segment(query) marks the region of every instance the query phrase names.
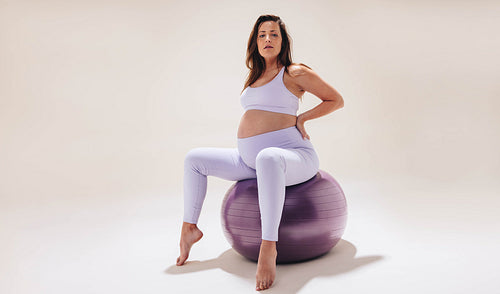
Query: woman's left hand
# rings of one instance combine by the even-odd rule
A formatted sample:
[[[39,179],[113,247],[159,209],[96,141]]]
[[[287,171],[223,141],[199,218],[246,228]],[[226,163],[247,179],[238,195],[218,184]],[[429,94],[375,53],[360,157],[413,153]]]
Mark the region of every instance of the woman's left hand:
[[[305,129],[304,124],[305,122],[302,120],[300,114],[297,118],[296,126],[297,128],[300,132],[303,138],[303,139],[307,139],[310,140],[310,138]]]

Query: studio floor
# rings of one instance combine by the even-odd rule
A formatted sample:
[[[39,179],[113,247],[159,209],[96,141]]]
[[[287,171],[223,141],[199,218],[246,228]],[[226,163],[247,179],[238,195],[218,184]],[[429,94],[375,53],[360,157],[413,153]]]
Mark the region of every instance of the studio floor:
[[[188,263],[181,267],[174,265],[179,252],[178,244],[182,214],[182,197],[177,190],[163,193],[139,194],[115,191],[107,195],[71,198],[63,195],[46,202],[10,199],[1,208],[1,238],[0,293],[199,293],[209,290],[218,293],[253,293],[256,264],[247,260],[231,249],[222,232],[220,221],[220,206],[223,195],[232,183],[209,176],[209,187],[199,226],[205,235],[192,249]],[[349,212],[348,224],[342,240],[326,255],[318,259],[296,264],[278,265],[276,280],[269,293],[499,293],[498,274],[500,270],[498,249],[500,245],[498,207],[493,188],[480,191],[473,186],[442,184],[438,186],[429,181],[406,178],[382,178],[369,181],[337,178],[345,191]]]

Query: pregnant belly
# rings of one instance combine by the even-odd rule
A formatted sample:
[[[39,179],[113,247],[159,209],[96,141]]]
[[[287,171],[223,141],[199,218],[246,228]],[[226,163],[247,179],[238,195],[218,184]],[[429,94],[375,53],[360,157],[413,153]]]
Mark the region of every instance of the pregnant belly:
[[[296,125],[296,121],[297,117],[293,115],[273,112],[262,110],[256,110],[252,109],[245,112],[240,121],[237,136],[239,138],[245,138],[268,132],[277,130],[289,127]]]

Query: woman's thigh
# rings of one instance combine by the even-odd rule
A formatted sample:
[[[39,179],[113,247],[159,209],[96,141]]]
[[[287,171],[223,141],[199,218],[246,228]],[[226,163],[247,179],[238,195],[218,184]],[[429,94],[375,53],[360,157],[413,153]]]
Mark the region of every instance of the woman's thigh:
[[[256,171],[245,164],[242,159],[237,148],[204,147],[198,147],[190,150],[185,157],[185,169],[187,173],[192,169],[206,176],[213,176],[232,181],[237,181],[245,179],[256,178]]]
[[[282,166],[285,176],[285,185],[288,186],[298,184],[308,180],[314,176],[319,171],[319,160],[314,149],[304,148],[291,148],[269,147],[261,150],[258,154],[256,160],[257,174],[259,174],[259,168],[266,168],[265,162],[272,162],[281,166]]]
[[[259,152],[266,148],[273,147],[277,147],[289,150],[309,150],[308,153],[302,155],[308,155],[310,154],[316,156],[313,144],[307,139],[303,139],[299,130],[294,126],[291,127],[269,132],[245,138],[238,138],[238,150],[244,162],[251,168],[256,169],[256,158]],[[302,151],[298,151],[295,153],[300,154],[305,153]]]

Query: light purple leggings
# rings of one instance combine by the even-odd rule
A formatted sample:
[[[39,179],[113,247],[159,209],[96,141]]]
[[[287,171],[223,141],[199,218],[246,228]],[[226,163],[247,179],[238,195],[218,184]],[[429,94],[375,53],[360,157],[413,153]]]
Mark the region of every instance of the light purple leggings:
[[[237,181],[245,179],[257,178],[259,207],[261,212],[262,240],[278,241],[278,230],[281,219],[285,196],[285,186],[293,185],[304,182],[315,176],[319,169],[319,160],[311,141],[303,138],[296,126],[290,127],[245,138],[238,138],[238,148],[197,147],[192,149],[185,155],[184,166],[184,222],[196,224],[199,218],[207,190],[207,176],[215,176],[226,180]]]

